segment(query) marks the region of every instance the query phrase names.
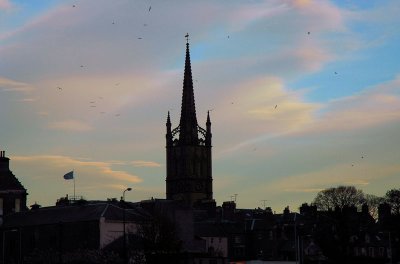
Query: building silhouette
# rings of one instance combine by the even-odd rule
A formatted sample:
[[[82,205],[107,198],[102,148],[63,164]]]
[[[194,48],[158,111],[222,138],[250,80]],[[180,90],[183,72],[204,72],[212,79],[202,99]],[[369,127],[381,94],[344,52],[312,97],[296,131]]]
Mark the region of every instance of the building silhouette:
[[[10,159],[5,156],[5,151],[0,151],[0,216],[6,215],[15,212],[25,211],[26,207],[26,203],[27,191],[17,178],[15,176],[9,168],[9,163]]]
[[[206,129],[199,126],[197,121],[195,103],[189,48],[189,43],[186,43],[186,53],[183,86],[181,111],[180,122],[176,128],[171,129],[170,113],[168,112],[166,127],[166,160],[167,164],[166,179],[166,195],[167,199],[184,201],[187,205],[193,205],[198,202],[213,199],[212,182],[212,175],[211,138],[212,138],[210,117],[208,111],[207,116]]]

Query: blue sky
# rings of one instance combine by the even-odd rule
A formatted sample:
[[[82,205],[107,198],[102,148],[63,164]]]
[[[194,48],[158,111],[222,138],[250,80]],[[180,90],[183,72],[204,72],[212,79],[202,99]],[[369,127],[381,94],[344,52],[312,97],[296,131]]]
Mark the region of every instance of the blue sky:
[[[72,182],[63,180],[62,175],[74,168],[76,174],[77,192],[89,199],[103,199],[120,196],[125,187],[134,187],[128,198],[133,201],[155,197],[165,198],[165,124],[167,111],[171,112],[172,123],[175,127],[179,120],[185,46],[185,34],[189,32],[198,123],[204,127],[207,110],[212,109],[214,196],[219,205],[237,192],[238,206],[252,208],[263,205],[262,200],[268,199],[267,205],[280,212],[286,205],[295,210],[304,202],[311,202],[317,192],[325,188],[341,185],[354,185],[368,193],[382,196],[389,189],[399,187],[400,159],[399,136],[400,124],[400,56],[399,3],[395,1],[345,1],[305,0],[231,1],[227,4],[219,1],[93,1],[20,1],[0,0],[0,147],[11,159],[11,169],[29,191],[28,204],[53,205],[58,198],[72,192]]]

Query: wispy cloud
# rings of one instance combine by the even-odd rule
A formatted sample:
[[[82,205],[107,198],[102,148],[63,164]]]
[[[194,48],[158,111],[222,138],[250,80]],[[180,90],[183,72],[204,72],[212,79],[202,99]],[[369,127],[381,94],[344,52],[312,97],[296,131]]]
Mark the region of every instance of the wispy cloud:
[[[34,102],[40,99],[36,97],[37,98],[25,98],[17,100],[19,102]]]
[[[32,85],[22,82],[21,82],[6,78],[0,76],[0,89],[3,91],[9,91],[24,92],[28,92],[34,90],[34,88]]]
[[[303,98],[302,92],[296,92],[286,89],[284,84],[281,78],[272,77],[260,78],[238,84],[233,90],[230,95],[225,97],[223,102],[219,103],[225,107],[219,107],[218,118],[220,122],[231,127],[235,127],[236,145],[231,145],[221,152],[225,153],[232,151],[237,151],[243,147],[255,144],[266,139],[302,129],[312,123],[314,119],[315,112],[320,108],[320,104],[306,102]],[[251,132],[247,129],[251,127]]]
[[[161,167],[161,164],[156,162],[150,161],[136,160],[138,161],[132,161],[131,163],[136,167]]]
[[[92,127],[88,124],[78,120],[65,120],[63,121],[56,121],[48,124],[48,128],[50,129],[57,130],[69,131],[76,132],[80,132],[89,131],[93,129],[93,127]]]
[[[35,156],[12,156],[11,158],[15,163],[19,164],[24,167],[35,164],[34,168],[39,164],[41,164],[48,169],[59,172],[60,177],[66,172],[72,168],[81,176],[78,177],[85,177],[84,175],[91,176],[102,177],[106,178],[110,180],[114,180],[135,183],[141,182],[142,179],[125,171],[113,170],[112,167],[112,163],[102,162],[96,161],[80,160],[70,157],[65,156],[49,155],[39,155]]]
[[[321,110],[322,113],[318,116],[313,123],[303,129],[302,133],[315,133],[341,131],[346,131],[360,129],[368,127],[372,127],[391,122],[400,120],[400,93],[398,89],[400,82],[400,76],[393,80],[376,86],[357,94],[332,101],[326,104]]]

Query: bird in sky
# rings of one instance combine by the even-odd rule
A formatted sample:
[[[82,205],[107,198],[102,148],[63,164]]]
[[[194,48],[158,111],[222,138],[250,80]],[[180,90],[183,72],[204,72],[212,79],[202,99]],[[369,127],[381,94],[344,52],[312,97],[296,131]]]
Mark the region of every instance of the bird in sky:
[[[150,12],[151,10],[151,6],[150,6],[148,11]]]
[[[278,105],[275,105],[274,109],[275,108],[276,109]]]
[[[307,32],[308,35],[310,35],[310,32]]]
[[[138,39],[142,39],[142,37],[138,37]]]
[[[335,70],[334,74],[337,75],[338,74]]]
[[[76,5],[71,6],[74,7],[76,7]]]
[[[58,86],[57,85],[58,90],[62,90],[62,88]]]

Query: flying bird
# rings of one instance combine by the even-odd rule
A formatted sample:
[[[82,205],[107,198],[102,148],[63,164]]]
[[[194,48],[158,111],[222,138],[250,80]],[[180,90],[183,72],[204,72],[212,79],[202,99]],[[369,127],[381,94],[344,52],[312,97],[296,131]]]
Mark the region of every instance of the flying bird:
[[[138,37],[138,39],[142,39],[142,37]]]
[[[76,5],[71,6],[74,7],[76,7]]]
[[[57,86],[58,90],[62,90],[62,88],[58,86],[58,88]]]
[[[151,9],[151,5],[148,10],[150,13]]]
[[[307,32],[308,35],[310,35],[310,32]]]
[[[275,108],[276,109],[278,105],[275,105],[274,109]]]
[[[334,74],[337,75],[338,74],[335,70]]]

